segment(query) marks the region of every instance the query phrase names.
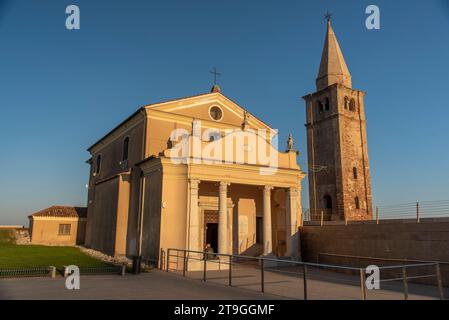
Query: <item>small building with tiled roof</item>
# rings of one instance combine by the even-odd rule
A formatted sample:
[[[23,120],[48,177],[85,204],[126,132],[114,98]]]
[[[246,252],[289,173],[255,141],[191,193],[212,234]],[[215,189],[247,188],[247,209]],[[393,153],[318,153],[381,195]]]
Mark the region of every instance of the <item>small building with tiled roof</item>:
[[[32,244],[51,245],[71,246],[84,243],[87,218],[87,208],[83,207],[59,206],[53,206],[34,213],[28,216],[30,223],[29,227],[31,242]]]

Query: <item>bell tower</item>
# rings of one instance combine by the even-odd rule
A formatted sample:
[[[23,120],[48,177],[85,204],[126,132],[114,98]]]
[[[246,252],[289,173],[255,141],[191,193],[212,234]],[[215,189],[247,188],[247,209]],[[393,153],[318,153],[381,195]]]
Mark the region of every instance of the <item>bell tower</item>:
[[[324,220],[367,220],[372,219],[372,202],[371,187],[366,130],[366,122],[364,104],[365,92],[353,89],[351,76],[332,27],[329,15],[327,22],[327,32],[319,70],[316,82],[317,91],[303,97],[306,103],[306,121],[308,148],[309,186],[310,208],[312,220],[320,219],[322,211],[324,214]]]

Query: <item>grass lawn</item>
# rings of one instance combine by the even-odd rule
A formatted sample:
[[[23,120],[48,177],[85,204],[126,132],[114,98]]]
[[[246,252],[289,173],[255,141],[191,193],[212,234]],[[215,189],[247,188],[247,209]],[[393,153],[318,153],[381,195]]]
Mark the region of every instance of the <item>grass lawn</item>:
[[[108,266],[108,264],[93,258],[81,252],[78,248],[70,247],[53,247],[29,245],[23,246],[15,245],[12,235],[10,230],[0,230],[0,268],[46,267],[50,266],[54,266],[61,271],[63,265],[76,265],[79,267],[99,267]]]

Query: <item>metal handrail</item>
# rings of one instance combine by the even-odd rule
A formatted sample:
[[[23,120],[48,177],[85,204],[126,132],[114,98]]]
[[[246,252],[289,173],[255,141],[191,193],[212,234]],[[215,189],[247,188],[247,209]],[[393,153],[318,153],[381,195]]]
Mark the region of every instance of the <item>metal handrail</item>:
[[[261,261],[261,260],[275,262],[281,262],[298,265],[299,266],[305,265],[314,267],[331,268],[337,268],[341,269],[359,271],[360,268],[351,267],[334,265],[326,264],[319,264],[315,263],[305,262],[290,260],[280,259],[265,257],[256,257],[252,256],[238,255],[218,253],[213,253],[214,255],[218,256],[248,259],[256,260]],[[211,253],[202,251],[198,251],[183,249],[170,248],[168,251],[175,251],[192,253],[203,254],[211,254]],[[193,257],[188,259],[194,259]],[[212,259],[207,261],[213,261]],[[202,260],[204,259],[199,259]]]
[[[379,269],[394,269],[407,267],[408,268],[418,267],[433,266],[437,265],[439,263],[433,262],[435,263],[431,263],[413,264],[402,265],[388,266],[380,266]]]
[[[229,258],[229,262],[223,264],[229,264],[229,279],[228,286],[232,286],[232,272],[233,258],[255,260],[259,261],[260,269],[260,292],[265,293],[265,278],[264,271],[269,268],[265,267],[267,261],[284,263],[303,267],[303,278],[304,300],[307,300],[308,295],[307,288],[307,267],[328,268],[356,271],[360,276],[361,299],[365,300],[367,295],[366,286],[366,268],[360,268],[327,264],[323,264],[306,262],[265,257],[259,256],[259,257],[240,255],[217,253],[212,254],[217,257],[225,257]],[[403,279],[404,299],[408,300],[408,280],[429,277],[435,277],[437,280],[437,288],[440,299],[444,299],[440,268],[439,262],[425,262],[425,263],[388,266],[379,267],[379,269],[402,269],[402,278],[388,279],[394,281]],[[203,272],[203,281],[207,281],[207,262],[217,262],[213,260],[208,260],[207,257],[212,253],[204,251],[198,251],[185,249],[169,248],[167,251],[167,260],[166,271],[170,272],[170,257],[177,257],[176,263],[178,266],[178,259],[183,257],[183,277],[186,277],[187,263],[189,259],[200,261],[204,261]],[[407,276],[407,268],[426,267],[428,266],[435,266],[435,274],[419,276]],[[188,256],[190,253],[202,255],[202,259]],[[176,255],[169,254],[173,251],[176,252]],[[218,263],[222,263],[219,258]],[[183,253],[180,257],[179,252]],[[386,281],[385,279],[378,281]]]
[[[317,257],[317,263],[319,263],[319,257],[321,256],[342,257],[358,259],[369,260],[374,260],[396,262],[412,262],[420,264],[424,264],[428,263],[433,264],[438,263],[441,265],[449,265],[449,262],[443,261],[432,261],[426,260],[404,259],[391,258],[369,257],[365,256],[349,255],[328,253],[327,253],[318,252]],[[405,265],[409,266],[409,263]]]

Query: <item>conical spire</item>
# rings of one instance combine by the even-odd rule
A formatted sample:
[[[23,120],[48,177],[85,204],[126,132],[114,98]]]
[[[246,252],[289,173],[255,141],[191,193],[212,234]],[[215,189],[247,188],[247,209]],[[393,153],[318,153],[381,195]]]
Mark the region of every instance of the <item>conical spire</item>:
[[[331,25],[330,18],[328,18],[327,25],[327,32],[319,71],[316,82],[317,90],[321,90],[333,84],[338,83],[342,84],[350,88],[352,87],[351,77],[336,37]]]

